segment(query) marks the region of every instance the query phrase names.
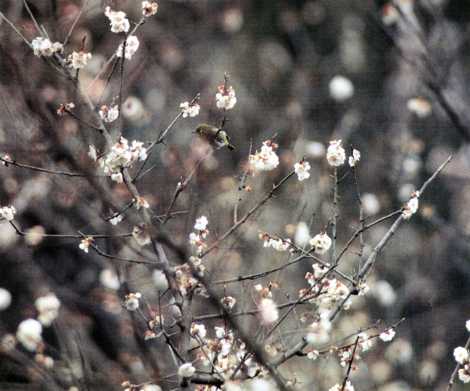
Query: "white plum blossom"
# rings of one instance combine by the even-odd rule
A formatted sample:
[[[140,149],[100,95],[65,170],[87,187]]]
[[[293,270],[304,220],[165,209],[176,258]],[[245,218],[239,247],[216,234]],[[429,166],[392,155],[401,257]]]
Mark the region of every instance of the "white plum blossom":
[[[349,158],[348,160],[350,168],[351,167],[355,167],[358,162],[359,162],[361,158],[361,154],[359,150],[355,149],[353,149],[352,154]]]
[[[105,10],[105,16],[109,19],[112,33],[128,32],[130,27],[130,23],[125,12],[119,11],[114,11],[108,6]]]
[[[264,325],[269,325],[277,321],[279,317],[279,312],[276,303],[272,299],[268,298],[263,298],[258,305],[259,312],[261,321]]]
[[[119,110],[118,105],[109,106],[105,105],[102,105],[99,111],[100,118],[105,122],[108,123],[114,122],[119,116]]]
[[[249,156],[249,163],[252,168],[256,171],[269,171],[275,169],[279,164],[279,158],[274,150],[278,145],[269,140],[268,140],[263,143],[261,149],[254,154]]]
[[[35,319],[28,319],[21,322],[18,326],[16,334],[17,339],[27,350],[31,351],[35,351],[40,343],[42,342],[42,324]]]
[[[320,319],[310,324],[309,331],[306,336],[306,340],[310,345],[317,344],[322,344],[328,342],[330,338],[331,323],[328,318],[327,313],[321,315]]]
[[[431,103],[427,100],[423,98],[419,97],[415,98],[412,98],[408,100],[407,105],[408,110],[413,113],[417,115],[416,116],[420,118],[424,118],[430,115],[432,111],[432,107]]]
[[[235,93],[235,91],[232,86],[229,86],[225,87],[225,85],[222,85],[218,87],[218,91],[216,94],[216,104],[217,108],[225,110],[229,110],[233,108],[236,104],[237,103],[237,99]]]
[[[79,245],[79,248],[86,253],[88,253],[90,245],[93,243],[94,239],[93,237],[89,236],[82,239]]]
[[[345,101],[351,98],[354,94],[354,85],[350,80],[343,76],[338,75],[332,78],[329,84],[329,88],[330,96],[335,100],[339,102]]]
[[[460,364],[464,364],[468,361],[470,357],[469,352],[465,347],[462,347],[458,346],[460,347],[455,348],[453,352],[454,357],[456,362]]]
[[[315,252],[319,254],[325,254],[329,249],[331,247],[332,241],[331,239],[326,232],[324,232],[316,235],[311,239],[309,243],[313,247]]]
[[[158,3],[153,1],[143,1],[142,4],[142,13],[144,17],[150,17],[155,15],[158,11]]]
[[[88,63],[88,61],[92,58],[92,54],[88,52],[80,51],[78,52],[74,51],[73,53],[68,56],[67,60],[70,67],[77,70],[80,69],[85,68]]]
[[[195,374],[196,370],[191,363],[188,362],[181,365],[178,369],[178,375],[183,378],[189,378],[193,376]]]
[[[407,202],[403,208],[402,215],[405,220],[410,219],[412,215],[413,215],[418,211],[419,205],[419,200],[418,200],[420,195],[419,191],[415,191],[412,195],[408,202]]]
[[[143,145],[143,143],[135,140],[129,146],[128,140],[121,136],[120,139],[102,159],[100,159],[100,164],[105,174],[111,177],[112,180],[122,184],[122,177],[121,170],[129,167],[138,160],[143,161],[147,159],[147,150]]]
[[[385,342],[388,342],[392,341],[396,334],[395,330],[392,328],[389,329],[381,333],[379,336],[380,339]]]
[[[320,142],[316,141],[310,141],[312,142],[308,142],[305,146],[305,153],[310,157],[316,159],[323,158],[324,155],[326,150],[324,144]]]
[[[208,220],[206,216],[202,216],[198,218],[197,217],[194,227],[194,229],[201,231],[207,230],[206,229],[208,224]]]
[[[273,238],[269,234],[265,233],[260,233],[260,239],[264,241],[263,246],[263,247],[267,248],[271,247],[277,251],[282,252],[286,251],[291,247],[291,243],[290,239]]]
[[[39,57],[43,56],[44,57],[50,57],[56,53],[63,51],[63,45],[59,42],[52,43],[48,38],[40,37],[36,37],[31,43],[33,50],[35,55]]]
[[[184,118],[191,117],[195,117],[199,115],[200,109],[200,105],[197,103],[191,103],[187,101],[181,103],[179,107],[180,107],[182,113],[182,117]]]
[[[127,38],[126,42],[125,51],[124,55],[126,59],[131,60],[134,55],[137,51],[140,45],[139,39],[134,35],[132,35]],[[124,45],[124,43],[120,44],[117,50],[116,54],[118,58],[122,58],[122,54]]]
[[[36,309],[39,313],[38,318],[42,325],[46,326],[50,326],[54,320],[58,317],[60,305],[60,301],[54,293],[50,293],[40,297],[36,299],[35,304]]]
[[[309,178],[310,176],[310,170],[311,168],[310,163],[304,160],[300,160],[302,161],[295,163],[294,168],[296,174],[297,174],[299,182]]]
[[[13,221],[16,213],[16,210],[14,206],[5,206],[0,208],[0,218],[2,218],[8,221]]]
[[[364,213],[367,215],[373,215],[377,214],[380,210],[381,206],[379,200],[375,194],[371,193],[364,193],[361,198],[361,202],[364,209]]]
[[[470,319],[466,321],[466,328],[469,333],[470,331]]]
[[[326,157],[329,164],[334,167],[338,167],[343,165],[346,159],[346,153],[344,149],[341,144],[342,144],[342,140],[331,140],[327,150],[327,155]]]
[[[139,301],[142,295],[138,292],[134,293],[130,293],[125,296],[124,304],[125,308],[129,311],[136,311],[139,307]]]
[[[467,364],[462,368],[458,370],[458,374],[459,380],[463,382],[464,383],[470,383],[470,364]]]
[[[113,225],[115,226],[120,223],[123,219],[123,215],[122,214],[118,214],[113,217],[109,219],[109,222]]]
[[[337,384],[330,388],[329,391],[353,391],[355,390],[354,387],[350,381],[348,380],[345,385],[344,388],[342,384]]]
[[[393,288],[388,281],[384,280],[378,280],[372,287],[372,294],[379,303],[384,307],[388,307],[394,304],[397,298],[397,294],[395,292]]]
[[[10,292],[7,289],[0,287],[0,311],[6,310],[10,305],[12,301],[12,296]]]

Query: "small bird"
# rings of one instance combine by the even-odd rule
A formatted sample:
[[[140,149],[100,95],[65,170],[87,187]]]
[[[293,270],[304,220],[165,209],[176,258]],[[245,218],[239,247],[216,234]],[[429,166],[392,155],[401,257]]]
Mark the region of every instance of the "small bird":
[[[225,146],[230,150],[234,150],[236,148],[230,142],[230,138],[224,130],[208,124],[201,124],[196,128],[195,133],[197,134],[211,145],[217,148],[221,148]]]

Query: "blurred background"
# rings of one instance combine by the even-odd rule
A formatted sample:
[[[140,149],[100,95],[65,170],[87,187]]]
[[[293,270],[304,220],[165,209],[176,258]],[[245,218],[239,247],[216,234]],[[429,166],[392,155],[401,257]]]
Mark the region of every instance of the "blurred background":
[[[154,167],[137,185],[156,216],[165,214],[178,182],[189,174],[204,153],[205,147],[192,133],[199,122],[218,124],[223,119],[213,100],[226,72],[238,98],[237,106],[228,112],[226,127],[237,150],[218,150],[201,165],[186,191],[178,199],[174,209],[182,212],[170,220],[166,228],[174,241],[185,245],[196,216],[208,216],[211,242],[231,226],[236,203],[242,216],[304,156],[313,166],[308,182],[292,181],[232,237],[204,262],[213,281],[259,271],[286,263],[288,255],[264,248],[258,237],[260,231],[294,239],[301,223],[305,223],[312,236],[325,228],[332,216],[332,178],[324,154],[329,141],[342,138],[344,147],[357,147],[363,155],[357,172],[365,216],[371,220],[398,209],[451,153],[455,158],[421,198],[419,214],[403,225],[380,257],[369,282],[371,290],[365,297],[359,297],[335,324],[334,341],[380,319],[391,324],[405,317],[392,344],[378,344],[364,357],[352,379],[358,390],[394,391],[443,389],[454,367],[453,348],[466,342],[465,320],[470,317],[470,189],[469,52],[470,2],[458,0],[397,0],[394,5],[368,0],[159,1],[159,12],[138,30],[140,49],[125,66],[122,134],[130,140],[153,141],[179,112],[179,104],[201,93],[199,117],[178,120],[165,145],[157,146],[150,160]],[[81,365],[74,340],[86,347],[94,389],[121,389],[120,383],[130,378],[144,380],[151,372],[140,354],[135,322],[120,308],[121,292],[103,276],[103,269],[115,272],[135,291],[141,291],[152,305],[155,290],[144,266],[123,266],[94,254],[83,254],[76,239],[41,239],[33,233],[129,232],[133,227],[114,228],[102,220],[110,212],[85,179],[54,176],[3,165],[0,169],[0,204],[16,206],[18,224],[31,235],[20,238],[6,221],[0,223],[0,286],[12,294],[11,304],[0,312],[0,334],[14,333],[20,320],[35,316],[34,299],[52,290],[62,302],[60,318],[43,334],[57,363],[54,370],[69,375]],[[70,116],[57,117],[58,105],[73,100],[85,119],[87,113],[70,83],[37,57],[4,21],[0,26],[0,150],[19,162],[57,169],[94,168],[87,154],[89,144],[105,148],[98,134]],[[97,105],[114,101],[121,86],[117,71],[106,84],[112,65],[101,75],[100,71],[121,41],[111,32],[103,11],[106,5],[126,12],[137,23],[141,14],[139,0],[105,1],[88,0],[65,53],[85,47],[94,57],[78,77]],[[218,287],[238,299],[238,310],[253,308],[250,292],[254,284],[277,280],[276,301],[281,303],[297,295],[311,266],[307,261],[260,281]],[[34,0],[27,3],[52,40],[63,41],[84,2],[67,0]],[[301,389],[326,390],[342,378],[344,370],[334,357],[315,362],[297,357],[284,366],[301,380]],[[339,186],[338,248],[348,240],[360,222],[354,179],[348,175]],[[281,163],[276,170],[246,179],[251,191],[238,190],[249,152],[257,150],[265,139],[276,140]],[[20,364],[1,359],[0,378],[6,389],[34,389],[36,383]],[[30,41],[38,34],[20,0],[2,0],[0,9]],[[285,323],[281,340],[287,347],[302,331],[302,308]],[[365,234],[365,254],[380,240],[392,222],[386,221]],[[124,241],[111,240],[100,243],[109,253],[128,254],[133,252]],[[356,270],[358,245],[344,257],[342,271]],[[124,205],[130,198],[123,186],[109,184]],[[211,313],[203,299],[195,301],[195,314]],[[122,129],[116,124],[111,131],[116,138]],[[257,319],[247,318],[246,326],[251,328]]]

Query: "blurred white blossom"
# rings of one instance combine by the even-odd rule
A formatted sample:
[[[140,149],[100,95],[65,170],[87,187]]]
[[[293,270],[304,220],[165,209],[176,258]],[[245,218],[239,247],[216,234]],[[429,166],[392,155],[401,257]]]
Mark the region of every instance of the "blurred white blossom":
[[[413,113],[417,115],[416,116],[420,118],[424,118],[430,115],[432,111],[432,107],[430,102],[427,100],[423,98],[419,97],[415,98],[412,98],[408,100],[407,105],[408,110]]]
[[[12,296],[10,292],[7,289],[0,287],[0,311],[6,310],[10,305],[12,301]]]
[[[326,232],[324,232],[316,235],[311,239],[309,243],[313,247],[315,252],[319,254],[325,254],[329,249],[331,247],[332,241],[331,239]]]
[[[134,55],[137,51],[140,45],[139,39],[134,35],[132,35],[127,38],[125,48],[125,52],[124,54],[126,59],[131,60]],[[117,57],[121,58],[122,56],[123,49],[124,45],[124,43],[123,43],[119,45],[119,46],[116,53]]]
[[[50,326],[54,320],[58,317],[60,305],[61,304],[59,300],[54,293],[50,293],[46,295],[37,298],[35,302],[35,306],[39,314],[38,319],[42,325],[46,326]]]
[[[189,378],[193,376],[195,374],[196,370],[193,366],[192,363],[183,363],[178,369],[178,375],[183,378]]]
[[[267,298],[263,298],[258,305],[259,312],[261,321],[264,325],[269,325],[277,321],[279,317],[279,312],[276,303],[271,299]]]
[[[343,76],[338,75],[331,79],[329,86],[330,96],[335,100],[339,102],[345,101],[351,98],[354,94],[354,85],[350,80]]]
[[[105,287],[109,289],[116,290],[118,290],[120,286],[120,282],[118,277],[116,273],[112,270],[107,268],[106,269],[102,269],[99,276],[100,283]]]
[[[31,351],[35,351],[40,343],[42,342],[42,324],[35,319],[28,319],[21,322],[18,326],[16,334],[17,339],[27,350]]]
[[[304,222],[299,222],[297,225],[294,240],[295,244],[300,247],[303,247],[307,245],[310,239],[310,233],[308,225]]]

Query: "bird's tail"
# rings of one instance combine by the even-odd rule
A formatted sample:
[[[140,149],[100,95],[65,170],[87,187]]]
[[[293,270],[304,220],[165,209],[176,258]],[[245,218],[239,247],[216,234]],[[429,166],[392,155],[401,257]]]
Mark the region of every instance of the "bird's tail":
[[[233,151],[234,149],[235,151],[235,146],[233,144],[229,143],[227,145],[228,149]]]

